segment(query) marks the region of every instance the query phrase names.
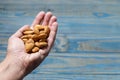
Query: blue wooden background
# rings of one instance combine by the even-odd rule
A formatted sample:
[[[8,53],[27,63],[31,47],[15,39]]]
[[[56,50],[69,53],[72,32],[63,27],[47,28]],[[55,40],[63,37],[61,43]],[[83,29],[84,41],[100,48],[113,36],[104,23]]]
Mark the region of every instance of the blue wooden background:
[[[50,11],[54,13],[58,18],[59,26],[57,37],[55,44],[50,54],[41,65],[30,74],[26,76],[24,80],[120,80],[120,0],[0,0],[0,62],[4,59],[6,51],[7,45],[7,41],[10,35],[12,34],[18,29],[25,24],[31,24],[34,18],[39,11],[46,11],[44,12]]]

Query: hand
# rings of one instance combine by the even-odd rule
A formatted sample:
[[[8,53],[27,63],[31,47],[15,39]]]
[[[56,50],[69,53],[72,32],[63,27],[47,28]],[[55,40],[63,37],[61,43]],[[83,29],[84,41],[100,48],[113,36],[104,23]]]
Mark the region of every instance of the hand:
[[[23,41],[19,38],[23,35],[22,33],[26,28],[31,27],[27,25],[24,26],[20,29],[14,34],[9,38],[8,43],[7,55],[5,59],[1,64],[0,67],[4,69],[3,70],[6,70],[8,68],[9,68],[8,73],[11,71],[10,75],[9,73],[9,78],[11,75],[11,79],[10,77],[9,79],[13,80],[13,76],[17,74],[16,78],[14,78],[14,80],[17,80],[25,78],[23,77],[25,76],[35,69],[46,57],[49,53],[52,47],[55,40],[56,35],[58,26],[57,20],[55,16],[53,16],[51,12],[44,13],[46,12],[41,11],[36,17],[32,24],[32,25],[31,29],[34,26],[38,24],[43,25],[48,25],[50,29],[50,33],[48,39],[48,47],[44,49],[40,49],[39,52],[34,53],[30,54],[26,53]],[[7,68],[5,68],[1,66],[5,66],[6,64]],[[0,70],[1,71],[2,71],[2,69]],[[7,72],[6,73],[7,75]]]

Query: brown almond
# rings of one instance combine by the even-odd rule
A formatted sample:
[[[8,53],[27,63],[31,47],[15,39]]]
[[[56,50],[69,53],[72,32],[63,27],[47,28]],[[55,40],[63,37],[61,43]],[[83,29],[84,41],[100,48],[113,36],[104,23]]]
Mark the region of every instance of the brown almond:
[[[35,46],[39,47],[40,49],[48,46],[48,43],[46,42],[35,42]]]
[[[39,36],[36,34],[35,33],[32,37],[33,40],[35,41],[39,41]]]
[[[34,47],[32,50],[33,54],[34,53],[39,51],[39,48],[38,47]]]
[[[32,38],[32,35],[30,34],[28,35],[24,35],[20,38],[23,39],[28,39]]]
[[[22,39],[25,44],[28,40],[29,39]]]
[[[34,43],[34,40],[33,39],[29,39],[26,43]]]
[[[39,33],[41,29],[41,25],[36,25],[34,28],[34,33],[39,34]]]
[[[28,35],[29,34],[33,34],[35,32],[33,31],[24,31],[23,34]]]
[[[39,34],[39,39],[46,39],[47,38],[47,34],[43,33],[41,34]]]
[[[33,48],[34,47],[34,43],[26,43],[25,46],[26,52],[30,52]]]

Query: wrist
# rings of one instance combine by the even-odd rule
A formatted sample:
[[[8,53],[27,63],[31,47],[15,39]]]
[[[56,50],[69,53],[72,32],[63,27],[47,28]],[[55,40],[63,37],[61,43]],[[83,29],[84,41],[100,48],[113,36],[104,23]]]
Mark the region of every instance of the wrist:
[[[3,80],[22,80],[24,77],[24,69],[20,68],[21,67],[16,66],[16,63],[13,63],[11,59],[7,59],[7,57],[2,63],[1,61],[0,68],[0,79]]]

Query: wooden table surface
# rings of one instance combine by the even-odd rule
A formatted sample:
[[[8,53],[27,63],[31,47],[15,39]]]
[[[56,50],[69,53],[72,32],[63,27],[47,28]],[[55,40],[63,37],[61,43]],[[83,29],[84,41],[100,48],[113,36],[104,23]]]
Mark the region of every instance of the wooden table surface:
[[[44,12],[51,11],[55,15],[58,17],[59,27],[56,41],[54,46],[50,54],[41,65],[30,74],[26,76],[24,80],[120,80],[120,0],[0,0],[0,62],[4,59],[6,51],[8,38],[18,29],[25,24],[31,24],[34,18],[39,11],[46,11]]]

